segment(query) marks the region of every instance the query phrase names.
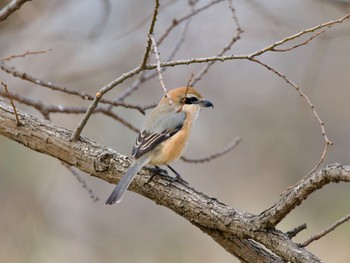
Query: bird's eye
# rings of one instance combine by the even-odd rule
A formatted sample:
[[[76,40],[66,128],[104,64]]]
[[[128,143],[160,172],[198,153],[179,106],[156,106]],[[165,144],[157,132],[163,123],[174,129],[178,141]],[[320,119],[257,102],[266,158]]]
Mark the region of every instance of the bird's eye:
[[[185,100],[185,104],[196,104],[198,102],[198,98],[194,97],[186,97]]]

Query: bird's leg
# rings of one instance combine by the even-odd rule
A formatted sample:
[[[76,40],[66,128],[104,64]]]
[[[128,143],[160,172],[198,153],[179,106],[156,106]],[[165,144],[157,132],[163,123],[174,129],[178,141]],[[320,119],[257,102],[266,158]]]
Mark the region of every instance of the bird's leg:
[[[174,173],[176,177],[172,179],[174,180],[172,181],[177,181],[184,184],[188,185],[188,182],[184,180],[178,172],[173,168],[169,165],[166,166]]]
[[[144,168],[153,173],[156,173],[160,175],[168,175],[167,171],[163,169],[162,170],[159,166],[155,166],[153,167],[144,167]]]
[[[143,167],[152,173],[151,178],[150,176],[149,182],[152,181],[153,177],[157,174],[161,175],[162,176],[167,176],[168,174],[168,172],[166,170],[162,169],[158,166],[153,166],[155,167]],[[184,180],[178,172],[173,168],[169,165],[165,165],[175,174],[175,178],[172,178],[172,181],[177,181],[184,184],[188,185],[188,182]]]
[[[144,166],[146,167],[143,168],[151,172],[152,173],[150,179],[149,178],[148,183],[152,181],[154,176],[156,176],[158,174],[164,176],[164,175],[168,175],[167,171],[157,166],[151,167]]]

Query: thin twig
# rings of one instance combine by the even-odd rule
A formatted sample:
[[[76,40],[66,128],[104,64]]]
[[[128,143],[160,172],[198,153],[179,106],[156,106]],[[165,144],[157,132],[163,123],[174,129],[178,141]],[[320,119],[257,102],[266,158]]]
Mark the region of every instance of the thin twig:
[[[242,27],[241,29],[240,23],[236,14],[235,8],[233,6],[233,0],[227,0],[228,4],[228,6],[231,12],[232,18],[235,22],[237,29],[237,31],[242,31],[241,33],[243,32]]]
[[[50,51],[52,51],[52,49],[46,49],[48,50],[31,51],[26,51],[25,53],[13,55],[3,58],[0,58],[0,61],[7,61],[11,60],[15,58],[23,58],[29,55],[45,54],[46,53]]]
[[[326,141],[324,147],[323,151],[319,160],[314,167],[307,175],[308,176],[312,174],[321,164],[323,162],[329,147],[329,146],[333,145],[333,142],[328,140],[328,138],[324,135],[326,134],[322,134],[322,136],[324,136]]]
[[[145,78],[146,72],[147,71],[142,71],[140,74],[140,75],[126,90],[117,97],[116,101],[120,102],[125,100],[125,98],[132,94],[132,93],[138,89],[139,85],[145,81],[146,77]],[[157,73],[153,74],[156,75],[156,74]]]
[[[12,107],[13,107],[16,118],[16,123],[18,127],[22,123],[20,123],[19,119],[12,97],[17,100],[23,102],[21,103],[26,104],[34,107],[40,111],[46,119],[50,120],[49,116],[49,113],[52,112],[58,111],[62,112],[69,112],[69,110],[64,111],[63,107],[57,106],[59,107],[47,106],[44,105],[40,102],[36,102],[20,96],[19,95],[11,96],[9,92],[8,91],[7,86],[5,83],[1,82],[1,83],[4,87],[6,92],[6,94],[9,98],[11,102]],[[95,196],[92,189],[88,186],[85,180],[81,178],[81,177],[73,168],[73,167],[63,162],[60,163],[72,172],[71,173],[75,176],[79,183],[81,183],[84,189],[86,189],[90,195],[90,199],[91,197],[95,202],[99,200],[99,198]],[[0,94],[4,95],[1,91]],[[87,110],[85,109],[83,112]]]
[[[144,110],[148,110],[156,107],[157,105],[157,103],[153,103],[151,104],[145,105],[141,108]]]
[[[193,79],[194,75],[195,74],[191,73],[190,77],[186,85],[187,89],[186,91],[186,95],[187,95],[189,87],[191,87],[191,83]]]
[[[182,101],[180,101],[181,105],[179,109],[178,108],[177,112],[181,112],[183,107],[184,106],[186,102],[186,98],[190,87],[190,83],[193,77],[193,73],[192,73],[188,82],[186,86],[186,89],[185,94]]]
[[[328,165],[322,169],[317,170],[309,176],[305,177],[301,180],[293,188],[289,190],[271,207],[262,212],[259,216],[260,226],[267,228],[275,227],[279,223],[294,209],[298,206],[305,200],[314,192],[321,188],[330,183],[350,182],[350,165],[337,164]]]
[[[155,0],[155,5],[153,14],[150,27],[149,27],[148,38],[146,47],[145,52],[140,66],[142,69],[146,65],[148,58],[149,58],[152,45],[152,41],[150,37],[149,36],[152,35],[153,35],[154,31],[155,21],[156,23],[158,13],[159,5],[159,0]]]
[[[321,238],[332,231],[336,228],[342,224],[346,222],[350,219],[350,214],[347,215],[336,222],[329,227],[327,228],[323,231],[313,236],[312,236],[307,240],[303,243],[299,245],[302,247],[306,247],[307,246],[314,241],[315,241]]]
[[[191,59],[163,62],[160,67],[170,67],[178,65],[187,65],[195,63],[207,63],[211,61],[220,61],[222,62],[227,60],[242,59],[248,59],[259,56],[267,52],[274,52],[277,47],[283,45],[288,42],[298,38],[306,34],[311,33],[323,28],[329,29],[336,24],[342,23],[344,21],[350,18],[350,13],[339,19],[320,24],[314,27],[300,31],[300,32],[276,42],[262,49],[247,55],[237,55],[221,56],[217,56],[201,58],[195,58]],[[154,69],[158,66],[155,64],[150,64],[145,67],[148,69]],[[184,21],[187,15],[180,20],[176,20],[173,22],[174,26],[178,23]],[[158,41],[159,45],[167,35],[165,33]],[[215,3],[220,1],[214,1],[209,4]]]
[[[149,37],[151,41],[153,48],[156,60],[157,68],[156,68],[158,75],[159,81],[163,90],[163,91],[168,99],[171,106],[173,103],[173,102],[168,93],[168,91],[165,86],[162,75],[161,70],[162,72],[161,65],[160,67],[161,63],[159,53],[156,41],[155,40],[153,34],[150,34]]]
[[[74,141],[78,140],[82,131],[91,115],[94,110],[95,110],[103,95],[113,88],[127,79],[137,74],[142,70],[138,67],[133,70],[129,71],[129,72],[124,74],[104,87],[99,91],[97,92],[95,97],[91,104],[76,128],[72,135],[71,140]]]
[[[158,75],[157,71],[149,73],[148,75],[146,71],[142,71],[139,76],[124,92],[120,94],[116,100],[118,101],[122,101],[131,94],[138,89],[140,85],[153,78]],[[174,48],[170,54],[167,60],[168,61],[172,60],[178,51],[181,45],[184,41],[188,30],[191,19],[189,18],[186,22],[180,38],[176,44],[175,43]],[[162,72],[166,70],[166,68],[162,68]]]
[[[26,2],[31,1],[29,0],[13,0],[0,10],[0,21],[6,20],[9,16],[17,10]]]
[[[0,68],[7,73],[11,74],[12,76],[17,77],[37,85],[48,88],[55,91],[59,91],[67,94],[77,96],[85,100],[94,100],[94,96],[83,91],[69,89],[68,87],[50,82],[46,82],[42,80],[32,76],[27,73],[19,71],[15,67],[10,67],[6,64],[4,62],[0,62]],[[143,114],[145,114],[144,110],[139,106],[126,103],[115,100],[101,98],[100,102],[106,104],[112,105],[118,107],[123,107],[137,110]],[[115,82],[112,82],[108,85],[111,85]],[[120,77],[117,81],[121,79]]]
[[[289,48],[281,49],[274,48],[273,51],[278,52],[286,52],[297,48],[301,46],[306,45],[312,40],[317,37],[321,34],[325,32],[327,29],[327,28],[325,29],[324,29],[316,33],[310,37],[305,41],[299,44],[293,46]],[[332,26],[328,26],[328,29],[330,27]]]
[[[304,224],[302,224],[287,232],[286,233],[286,234],[291,240],[294,237],[303,230],[304,230],[308,227],[307,226],[305,222]]]
[[[350,13],[337,20],[330,21],[305,30],[303,30],[298,33],[291,36],[285,38],[273,44],[262,49],[251,54],[251,58],[252,57],[258,56],[268,51],[274,51],[274,49],[278,46],[280,46],[290,41],[298,38],[308,33],[311,33],[323,28],[329,29],[330,28],[336,24],[342,23],[345,19],[346,20],[350,18]]]
[[[328,29],[336,24],[342,23],[345,20],[350,18],[350,12],[349,14],[337,20],[327,22],[311,28],[302,31],[298,33],[291,36],[287,37],[264,48],[260,50],[254,52],[250,54],[236,55],[217,56],[196,58],[180,60],[164,62],[160,64],[162,68],[167,67],[171,67],[181,65],[186,65],[198,63],[207,63],[211,61],[219,61],[223,62],[229,60],[250,60],[253,58],[261,55],[268,52],[274,52],[274,49],[278,46],[280,46],[290,41],[298,38],[304,35],[326,27]],[[158,65],[154,64],[149,64],[144,67],[149,70],[156,69]]]
[[[39,100],[34,100],[24,97],[23,97],[18,94],[9,93],[13,100],[18,101],[18,102],[32,107],[39,111],[46,119],[50,120],[50,114],[53,113],[79,114],[83,114],[87,111],[87,107],[72,107],[60,105],[48,105],[44,104]],[[139,132],[139,129],[132,125],[132,124],[115,113],[114,113],[110,107],[97,107],[93,113],[101,113],[114,119],[133,131],[137,133]],[[8,96],[5,92],[0,91],[0,96]]]
[[[119,40],[129,35],[144,26],[149,20],[149,19],[153,17],[153,14],[149,14],[151,15],[148,15],[140,21],[136,23],[137,24],[130,29],[120,34],[113,38],[113,40]],[[158,11],[163,9],[177,2],[177,0],[173,0],[166,3],[162,3],[162,7],[161,5],[158,9]]]
[[[21,126],[22,124],[20,122],[17,111],[12,98],[8,90],[7,85],[6,83],[5,85],[5,83],[1,81],[1,83],[5,90],[6,94],[10,100],[10,102],[13,108],[15,114],[16,120],[16,124],[17,126]]]
[[[73,170],[73,166],[68,165],[67,163],[61,162],[61,164],[67,168],[78,181],[82,186],[83,188],[87,190],[89,194],[91,199],[95,202],[99,201],[99,197],[95,195],[93,191],[88,185],[86,182],[81,176],[74,168]]]
[[[241,27],[237,16],[232,4],[232,0],[228,0],[228,5],[231,12],[232,18],[235,23],[236,31],[236,35],[234,35],[231,39],[217,55],[218,57],[224,55],[227,51],[231,49],[232,45],[237,42],[240,38],[243,31]],[[209,70],[214,64],[217,61],[209,61],[203,68],[196,76],[190,84],[194,86],[197,82],[201,80],[201,79]]]
[[[142,61],[140,65],[134,69],[124,74],[101,89],[97,92],[92,104],[91,104],[76,128],[71,137],[71,140],[74,141],[78,140],[82,131],[90,117],[92,113],[95,109],[100,101],[103,95],[113,88],[127,79],[130,78],[144,70],[148,59],[151,47],[151,41],[149,38],[148,40],[146,48]],[[159,5],[159,0],[155,0],[155,5],[154,12],[149,30],[149,34],[153,34],[155,23],[157,17]]]
[[[207,157],[195,159],[192,159],[182,156],[181,159],[186,162],[193,163],[201,163],[208,162],[212,160],[222,156],[226,154],[235,148],[242,140],[241,138],[237,137],[226,147],[218,152]]]
[[[161,36],[158,41],[158,45],[159,45],[163,42],[173,29],[181,23],[187,20],[197,14],[209,8],[214,5],[223,1],[224,0],[215,0],[207,4],[202,7],[197,9],[186,15],[178,19],[174,19],[172,23],[165,31]]]
[[[309,172],[307,176],[313,173],[319,166],[323,161],[327,152],[329,146],[334,144],[328,139],[325,129],[324,124],[324,123],[319,116],[318,113],[315,108],[311,101],[305,93],[294,83],[284,75],[274,68],[253,57],[250,60],[259,64],[271,71],[284,80],[297,91],[300,96],[306,101],[313,113],[315,117],[320,125],[322,136],[324,139],[325,143],[325,147],[318,162],[314,168]]]
[[[192,20],[192,16],[190,16],[186,21],[186,22],[180,35],[180,37],[177,42],[174,46],[173,50],[171,51],[169,56],[167,60],[168,61],[172,60],[175,56],[179,50],[181,46],[184,42],[189,28],[189,26]],[[189,4],[192,12],[196,11],[195,10],[195,8],[196,2],[192,3],[189,0]],[[159,46],[159,43],[158,44]]]

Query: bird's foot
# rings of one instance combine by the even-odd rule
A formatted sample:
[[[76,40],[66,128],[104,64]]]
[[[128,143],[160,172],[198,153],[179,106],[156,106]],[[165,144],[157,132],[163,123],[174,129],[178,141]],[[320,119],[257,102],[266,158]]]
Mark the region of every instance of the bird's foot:
[[[162,175],[165,176],[163,175],[168,175],[168,172],[166,170],[159,168],[161,167],[155,166],[153,167],[144,167],[144,168],[152,173],[153,173],[153,177],[155,173],[156,174]]]
[[[151,182],[156,175],[167,176],[168,174],[169,173],[165,170],[160,168],[161,167],[155,166],[153,167],[145,167],[143,168],[147,170],[152,173],[151,174],[151,175],[148,181],[148,183]]]
[[[175,178],[172,178],[173,183],[175,181],[186,185],[190,184],[185,180],[184,180],[178,172],[173,168],[169,165],[166,166],[175,174]]]
[[[187,185],[189,185],[189,183],[185,180],[178,174],[175,174],[177,175],[170,180],[173,182],[177,182]]]
[[[154,176],[159,175],[163,176],[167,176],[169,175],[167,171],[168,170],[161,169],[160,167],[156,166],[152,167],[144,167],[144,168],[152,173],[150,179],[147,181],[151,182]],[[175,177],[171,177],[171,182],[178,182],[186,185],[190,184],[187,181],[182,178],[180,174],[171,167],[169,165],[167,166],[175,175]]]

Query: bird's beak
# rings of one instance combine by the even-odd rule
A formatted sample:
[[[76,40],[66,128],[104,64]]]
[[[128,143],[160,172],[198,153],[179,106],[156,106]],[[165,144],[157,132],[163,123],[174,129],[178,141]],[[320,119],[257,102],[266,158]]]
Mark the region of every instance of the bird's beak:
[[[214,108],[214,105],[212,104],[213,103],[207,100],[200,100],[198,104],[202,107],[210,107]]]

